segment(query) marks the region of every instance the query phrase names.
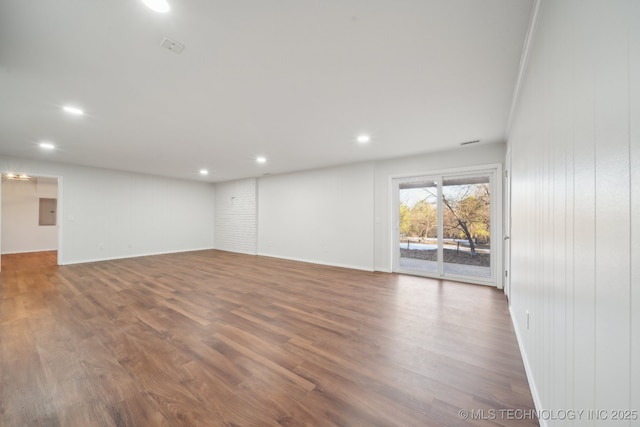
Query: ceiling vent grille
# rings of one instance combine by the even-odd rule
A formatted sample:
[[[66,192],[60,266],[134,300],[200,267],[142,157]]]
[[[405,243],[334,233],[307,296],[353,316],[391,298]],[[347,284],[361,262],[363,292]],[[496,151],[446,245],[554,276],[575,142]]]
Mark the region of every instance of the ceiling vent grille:
[[[177,54],[181,53],[184,49],[184,45],[181,44],[166,37],[161,41],[161,46]]]
[[[478,143],[481,141],[479,140],[473,140],[471,141],[461,142],[460,145],[462,146]]]

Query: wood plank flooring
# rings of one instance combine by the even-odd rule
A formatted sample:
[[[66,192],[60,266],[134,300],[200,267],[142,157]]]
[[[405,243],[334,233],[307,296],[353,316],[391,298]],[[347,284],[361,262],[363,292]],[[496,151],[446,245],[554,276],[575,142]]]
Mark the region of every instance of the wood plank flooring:
[[[27,269],[8,269],[0,274],[0,426],[423,426],[538,425],[536,420],[500,416],[507,409],[533,411],[533,404],[503,293],[492,288],[393,274],[373,273],[216,251],[194,252],[66,266],[37,266]],[[461,409],[476,411],[487,419],[465,420],[458,415]]]
[[[15,271],[39,269],[57,266],[57,251],[46,251],[42,252],[35,252],[12,254],[2,254],[1,269],[3,271]]]

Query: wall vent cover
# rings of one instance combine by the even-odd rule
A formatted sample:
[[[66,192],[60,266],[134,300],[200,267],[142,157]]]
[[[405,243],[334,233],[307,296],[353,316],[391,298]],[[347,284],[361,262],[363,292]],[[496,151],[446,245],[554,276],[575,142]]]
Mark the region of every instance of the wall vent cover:
[[[161,46],[177,54],[181,53],[184,49],[184,45],[181,44],[166,37],[161,41]]]

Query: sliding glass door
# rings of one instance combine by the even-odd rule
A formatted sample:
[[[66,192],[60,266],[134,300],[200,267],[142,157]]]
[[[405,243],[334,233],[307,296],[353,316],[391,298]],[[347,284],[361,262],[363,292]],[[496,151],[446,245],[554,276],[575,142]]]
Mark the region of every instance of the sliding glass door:
[[[491,279],[491,203],[490,178],[487,174],[477,176],[449,177],[443,178],[443,192],[441,200],[443,207],[443,240],[447,245],[446,255],[444,259],[444,273],[449,275],[466,276],[487,279]]]
[[[399,233],[397,238],[398,262],[398,267],[403,270],[432,274],[440,274],[439,268],[442,252],[439,247],[438,237],[439,233],[438,195],[441,187],[437,178],[422,177],[415,180],[408,180],[398,184],[398,227]]]
[[[497,253],[492,248],[492,244],[498,237],[494,236],[495,226],[496,207],[494,186],[496,170],[482,170],[467,173],[443,174],[435,176],[420,176],[394,179],[394,187],[397,201],[394,222],[394,271],[398,272],[496,285],[496,267]]]

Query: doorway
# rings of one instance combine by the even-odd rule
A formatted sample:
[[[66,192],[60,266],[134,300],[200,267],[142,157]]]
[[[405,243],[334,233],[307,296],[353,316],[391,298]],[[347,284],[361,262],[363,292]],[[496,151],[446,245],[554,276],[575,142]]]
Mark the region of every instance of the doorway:
[[[462,281],[501,287],[501,282],[497,272],[501,263],[500,252],[500,195],[499,166],[491,168],[395,178],[393,188],[395,202],[393,263],[395,272]]]
[[[60,190],[59,179],[55,177],[35,176],[23,174],[3,173],[1,187],[1,239],[0,243],[2,258],[0,264],[3,270],[13,270],[36,269],[57,266],[59,257],[60,229],[59,198]]]

